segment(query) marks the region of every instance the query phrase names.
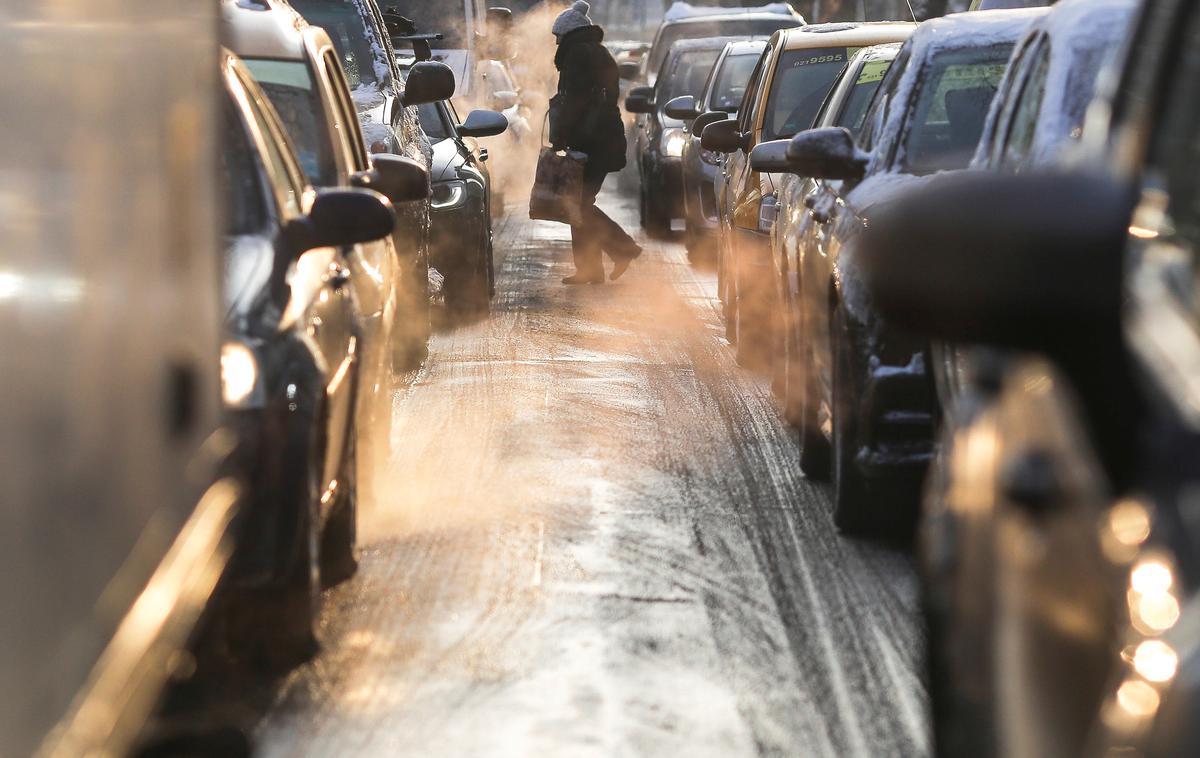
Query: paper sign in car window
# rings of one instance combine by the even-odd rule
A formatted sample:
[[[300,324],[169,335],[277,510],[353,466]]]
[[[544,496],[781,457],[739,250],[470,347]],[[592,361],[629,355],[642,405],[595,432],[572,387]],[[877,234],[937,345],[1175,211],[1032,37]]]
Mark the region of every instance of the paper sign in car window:
[[[856,81],[856,85],[860,85],[874,83],[881,81],[891,64],[891,60],[880,60],[878,61],[868,61],[863,64],[858,77]]]

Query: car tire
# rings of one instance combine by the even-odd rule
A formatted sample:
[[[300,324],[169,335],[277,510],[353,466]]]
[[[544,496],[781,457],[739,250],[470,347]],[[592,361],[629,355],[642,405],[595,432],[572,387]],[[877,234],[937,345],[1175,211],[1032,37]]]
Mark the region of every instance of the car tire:
[[[789,425],[800,429],[802,422],[803,403],[801,397],[804,390],[802,368],[799,359],[796,338],[795,320],[793,316],[794,306],[789,296],[785,277],[778,277],[777,282],[777,291],[776,304],[778,311],[776,318],[778,333],[776,352],[777,360],[774,380],[777,387],[784,419]]]
[[[800,369],[802,386],[799,400],[801,404],[799,415],[799,460],[801,470],[807,478],[820,481],[829,480],[831,472],[831,448],[829,440],[823,435],[818,422],[818,413],[820,392],[818,383],[814,374],[814,363],[811,349],[806,344],[801,346],[805,359]],[[806,332],[801,329],[801,340]]]
[[[654,239],[664,239],[670,236],[670,216],[662,206],[661,201],[655,199],[644,186],[642,191],[643,203],[642,225],[648,236]]]
[[[327,588],[338,584],[352,577],[357,571],[358,563],[356,555],[357,529],[357,430],[353,427],[349,432],[340,476],[337,497],[323,530],[319,555],[322,586]]]
[[[773,339],[773,326],[768,311],[769,307],[765,293],[754,287],[744,287],[739,284],[733,300],[734,324],[736,335],[736,359],[738,364],[744,368],[756,371],[771,371],[771,350]]]
[[[833,369],[831,398],[832,402],[832,476],[834,488],[834,523],[844,533],[859,534],[871,531],[871,521],[865,480],[856,463],[860,439],[857,426],[855,408],[858,398],[853,385],[855,377],[852,337],[844,310],[840,303],[833,309],[830,339]]]

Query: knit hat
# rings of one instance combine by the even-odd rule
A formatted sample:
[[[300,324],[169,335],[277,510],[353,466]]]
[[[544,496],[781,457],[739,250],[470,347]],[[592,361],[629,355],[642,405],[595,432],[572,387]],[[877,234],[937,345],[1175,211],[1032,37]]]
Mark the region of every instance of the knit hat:
[[[576,29],[592,26],[593,22],[587,15],[590,9],[589,3],[582,0],[576,0],[571,7],[561,13],[556,19],[552,28],[553,34],[560,37]]]

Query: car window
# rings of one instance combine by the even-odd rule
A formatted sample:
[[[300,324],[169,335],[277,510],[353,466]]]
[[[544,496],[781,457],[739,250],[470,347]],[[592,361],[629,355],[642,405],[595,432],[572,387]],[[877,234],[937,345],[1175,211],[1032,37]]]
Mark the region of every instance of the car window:
[[[334,97],[334,108],[336,116],[335,128],[345,131],[344,140],[349,145],[353,158],[353,170],[361,170],[367,168],[368,160],[353,102],[347,88],[346,79],[336,55],[328,49],[322,54],[321,60],[327,75],[327,80]]]
[[[252,122],[251,126],[261,139],[266,167],[282,196],[284,215],[290,217],[301,215],[301,198],[303,181],[299,174],[299,169],[286,153],[287,147],[281,129],[275,126],[276,121],[270,110],[270,104],[256,95],[252,86],[243,80],[242,84],[247,95],[248,115]],[[242,74],[239,69],[237,76],[241,78]]]
[[[341,64],[351,88],[377,83],[378,79],[374,66],[375,60],[371,44],[373,37],[356,4],[350,0],[291,0],[291,5],[311,24],[322,27],[330,36],[341,60]]]
[[[326,126],[323,105],[306,62],[243,58],[244,62],[272,103],[289,135],[301,166],[307,175],[318,185],[331,186],[339,183],[331,138]]]
[[[787,16],[782,15],[777,19],[748,19],[736,18],[679,23],[664,25],[647,58],[647,71],[658,71],[673,43],[683,39],[696,39],[727,36],[752,36],[765,37],[780,29],[798,26],[796,20]]]
[[[867,105],[860,142],[863,148],[868,151],[874,148],[876,136],[881,123],[887,112],[891,101],[911,58],[911,49],[907,43],[901,50]]]
[[[1013,44],[1001,44],[986,47],[948,51],[937,56],[924,68],[916,94],[915,105],[910,109],[902,132],[903,149],[897,153],[898,164],[904,170],[917,174],[924,174],[967,167],[977,147],[993,97],[1003,76]]]
[[[736,110],[741,106],[751,74],[760,56],[753,54],[727,55],[716,75],[716,80],[707,106],[708,110]]]
[[[766,61],[770,59],[773,49],[768,45],[760,57],[750,75],[743,99],[737,118],[738,130],[742,132],[749,132],[752,116],[753,104],[758,92]]]
[[[763,141],[788,138],[802,130],[810,128],[817,113],[838,76],[845,68],[854,51],[845,47],[783,51],[771,85],[763,126]]]
[[[999,167],[1008,171],[1014,171],[1025,164],[1031,152],[1039,123],[1039,117],[1045,96],[1047,78],[1050,62],[1050,44],[1043,44],[1037,50],[1031,64],[1031,69],[1021,90],[1004,138],[1001,150]]]
[[[242,122],[237,114],[234,104],[226,97],[223,102],[222,113],[221,147],[218,164],[219,195],[224,205],[225,234],[229,236],[247,235],[263,230],[267,225],[268,219],[260,177],[256,168],[258,163]]]
[[[685,95],[699,96],[704,83],[719,54],[719,50],[696,50],[681,52],[676,56],[666,72],[656,80],[656,91],[655,101],[660,107],[672,99]]]
[[[857,75],[852,89],[846,97],[841,111],[834,121],[835,125],[847,128],[857,137],[862,133],[866,120],[868,108],[892,63],[892,60],[869,60],[864,62]]]
[[[448,126],[445,122],[442,112],[437,103],[429,103],[418,106],[418,115],[421,127],[432,142],[439,142],[452,136]]]

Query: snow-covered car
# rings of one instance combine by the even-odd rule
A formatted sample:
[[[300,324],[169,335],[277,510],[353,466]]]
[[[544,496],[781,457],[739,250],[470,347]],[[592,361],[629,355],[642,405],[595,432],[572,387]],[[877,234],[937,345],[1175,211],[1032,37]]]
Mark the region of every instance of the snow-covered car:
[[[751,154],[751,168],[777,176],[778,208],[777,217],[771,233],[771,257],[775,290],[771,302],[772,322],[779,331],[773,356],[774,384],[788,422],[800,428],[806,389],[804,385],[807,345],[800,339],[803,312],[800,306],[800,252],[817,225],[807,211],[810,199],[817,190],[817,180],[788,173],[785,141],[761,143]],[[900,43],[863,48],[849,63],[816,117],[814,127],[845,127],[857,139],[865,126],[871,101],[900,49]],[[816,426],[810,422],[805,428],[810,433],[816,433]]]
[[[740,107],[750,76],[766,45],[766,40],[730,41],[721,52],[700,94],[696,97],[668,104],[684,122],[686,136],[681,163],[686,248],[691,260],[714,257],[718,224],[714,182],[717,175],[720,155],[703,149],[700,143],[700,133],[708,123],[733,117]]]
[[[487,312],[494,289],[494,269],[492,242],[491,178],[487,170],[488,151],[478,146],[477,139],[502,134],[508,126],[504,115],[492,110],[473,110],[462,123],[449,100],[421,106],[419,110],[422,127],[433,143],[432,180],[433,184],[431,264],[443,277],[444,304],[452,313],[476,315]]]
[[[846,127],[827,127],[799,132],[785,152],[792,173],[821,180],[808,203],[813,229],[798,251],[800,343],[805,346],[805,401],[812,404],[801,416],[801,465],[808,476],[833,478],[835,523],[846,532],[871,532],[902,538],[911,534],[916,520],[917,489],[933,451],[933,400],[925,364],[927,342],[894,329],[880,317],[865,292],[857,248],[874,213],[940,172],[966,168],[976,149],[989,108],[1015,43],[1044,9],[960,13],[922,23],[907,41],[878,89],[862,135],[856,139]]]
[[[325,30],[331,38],[349,85],[364,139],[370,153],[388,153],[416,160],[428,168],[433,153],[429,141],[420,128],[415,105],[449,97],[453,90],[453,72],[433,60],[420,63],[419,88],[414,78],[415,68],[408,76],[408,84],[401,76],[383,18],[375,0],[289,0],[308,22]],[[401,260],[404,322],[408,327],[393,338],[403,342],[406,366],[415,366],[425,357],[430,332],[428,268],[429,264],[429,200],[398,205],[395,246]],[[407,96],[409,88],[421,90],[420,97]]]
[[[736,119],[708,125],[701,136],[702,147],[724,155],[714,185],[718,222],[717,264],[728,338],[737,344],[737,358],[743,365],[768,366],[775,336],[769,320],[770,303],[774,290],[770,276],[770,233],[777,207],[776,176],[755,171],[749,166],[749,153],[761,142],[785,139],[809,127],[837,78],[858,48],[906,40],[914,27],[912,23],[840,23],[803,26],[777,32],[771,37],[747,85],[746,94]]]
[[[1024,666],[1007,659],[999,644],[997,608],[1007,607],[1000,577],[1015,574],[1020,557],[1003,548],[1006,519],[1016,514],[991,493],[1008,445],[981,450],[973,442],[1007,412],[997,392],[1005,377],[1019,371],[1020,359],[997,347],[933,339],[929,367],[938,390],[942,442],[927,480],[919,543],[932,645],[930,651],[935,734],[941,753],[951,755],[984,755],[1000,735],[1007,743],[1009,730],[996,730],[1000,710],[1054,728],[1054,744],[1035,737],[1039,745],[1055,744],[1056,749],[1019,750],[1023,754],[1079,754],[1083,732],[1091,727],[1107,673],[1103,657],[1092,669],[1067,673],[1053,667],[1034,680],[1040,704],[1035,715],[1026,709],[1023,700],[1005,702],[1002,680]],[[1127,38],[1136,8],[1135,0],[1062,0],[1049,14],[1035,22],[1018,44],[990,112],[972,167],[1004,175],[1027,174],[1075,160],[1101,65]],[[1046,661],[1079,660],[1077,642],[1038,636],[1049,648]],[[1096,577],[1084,565],[1060,575],[1075,583],[1084,572],[1078,599],[1102,597],[1083,588]],[[1054,548],[1065,558],[1080,557],[1067,543]],[[1094,605],[1078,617],[1098,619]],[[1110,628],[1107,620],[1091,625],[1095,629]],[[1079,523],[1079,535],[1091,533],[1086,524]],[[1034,528],[1029,538],[1040,539],[1045,534]],[[965,246],[963,255],[969,260],[975,250]],[[1038,594],[1049,585],[1039,583]]]

